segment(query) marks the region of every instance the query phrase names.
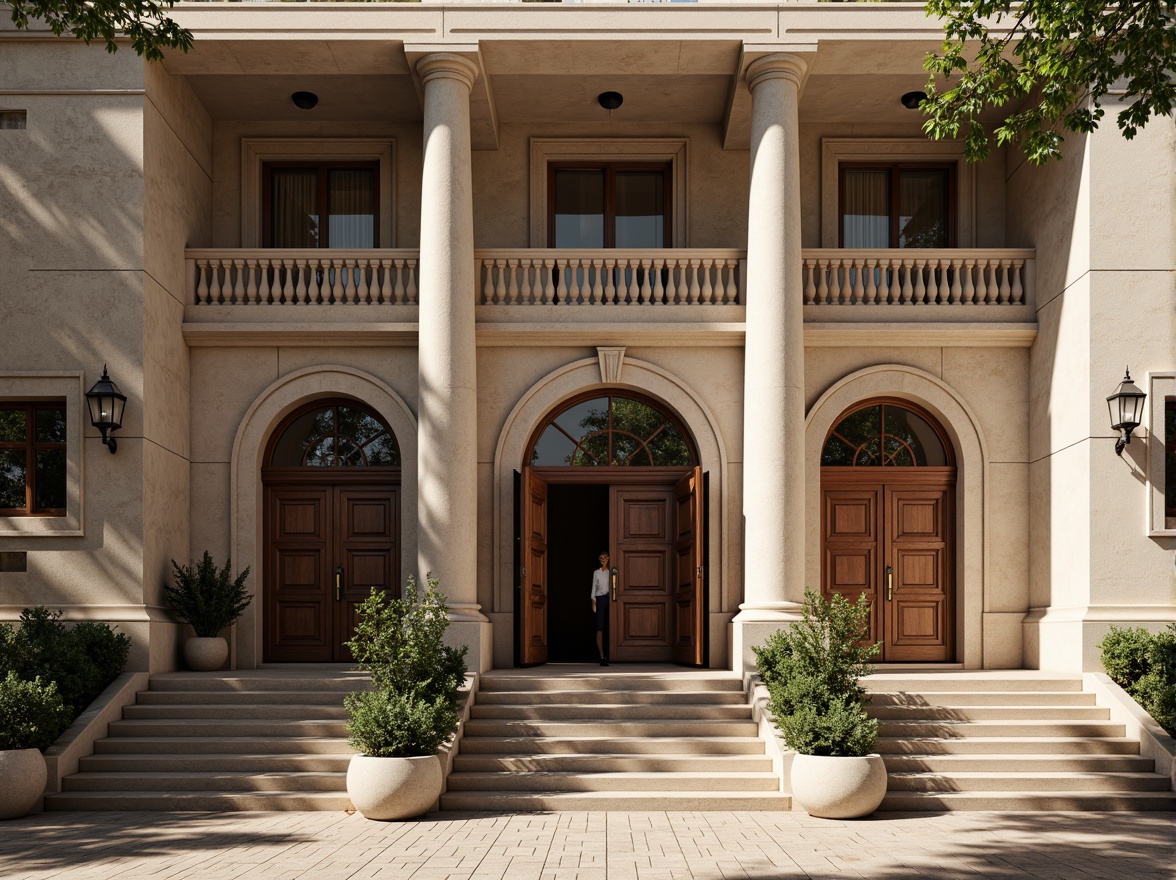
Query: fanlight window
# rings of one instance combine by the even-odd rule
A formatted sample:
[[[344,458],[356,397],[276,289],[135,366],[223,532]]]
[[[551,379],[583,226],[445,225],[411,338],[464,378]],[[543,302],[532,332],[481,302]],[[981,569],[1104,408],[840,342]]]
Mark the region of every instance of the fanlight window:
[[[378,418],[355,406],[331,405],[304,412],[288,424],[274,448],[271,465],[278,467],[383,467],[400,465],[400,453],[395,436]]]
[[[934,427],[923,416],[896,404],[874,404],[855,411],[844,417],[834,428],[823,448],[821,466],[868,466],[937,467],[951,464],[945,444]]]
[[[640,400],[614,396],[602,396],[575,403],[554,416],[537,441],[531,456],[531,464],[537,466],[691,466],[694,462],[694,457],[684,432],[673,417]]]

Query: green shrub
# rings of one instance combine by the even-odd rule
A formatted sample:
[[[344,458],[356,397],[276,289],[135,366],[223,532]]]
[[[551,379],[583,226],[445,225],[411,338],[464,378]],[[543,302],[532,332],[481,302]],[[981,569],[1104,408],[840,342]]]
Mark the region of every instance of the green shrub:
[[[54,682],[45,682],[39,677],[28,682],[10,670],[0,682],[0,750],[36,748],[44,752],[72,722],[74,715],[64,704]]]
[[[244,584],[250,570],[248,566],[235,580],[231,576],[231,560],[227,560],[223,569],[218,570],[209,552],[205,551],[201,560],[194,565],[181,566],[173,559],[173,585],[164,584],[165,598],[179,619],[190,624],[198,637],[213,637],[236,621],[253,599]]]
[[[363,753],[374,757],[408,757],[430,755],[457,729],[459,717],[457,709],[458,690],[464,684],[466,647],[454,648],[444,645],[444,635],[448,626],[447,605],[436,580],[429,577],[424,595],[418,595],[415,579],[409,577],[402,600],[373,589],[369,597],[357,606],[355,635],[346,644],[360,668],[371,673],[374,691],[349,694],[345,703],[350,715],[348,730],[351,744]]]
[[[1109,676],[1122,687],[1165,729],[1176,736],[1176,624],[1171,624],[1164,630],[1153,635],[1142,628],[1120,629],[1113,627],[1100,644],[1103,666]]]
[[[859,644],[868,631],[870,608],[864,594],[855,605],[836,593],[829,602],[811,591],[806,591],[802,620],[772,634],[763,646],[754,648],[758,670],[769,693],[768,710],[774,715],[778,729],[788,746],[803,754],[834,756],[859,756],[869,754],[874,748],[879,723],[863,710],[868,697],[858,680],[872,671],[869,661],[880,651],[880,643],[868,645]]]
[[[130,648],[130,638],[124,634],[117,634],[105,623],[85,621],[68,628],[61,620],[62,613],[41,606],[22,610],[19,628],[6,624],[0,625],[0,674],[12,672],[25,681],[42,680],[55,683],[57,694],[76,718],[124,669]]]

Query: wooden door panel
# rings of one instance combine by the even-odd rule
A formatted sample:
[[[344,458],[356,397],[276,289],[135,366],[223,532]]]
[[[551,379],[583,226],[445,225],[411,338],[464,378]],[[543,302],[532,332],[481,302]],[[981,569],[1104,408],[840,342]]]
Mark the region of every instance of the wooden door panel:
[[[949,563],[951,542],[950,528],[952,491],[950,487],[907,487],[893,481],[887,487],[887,564],[892,567],[892,597],[887,603],[885,660],[940,662],[952,659],[951,630],[953,607],[952,571]]]
[[[330,526],[333,498],[329,488],[309,487],[305,488],[272,488],[267,491],[267,561],[264,586],[265,638],[263,659],[269,661],[329,662],[332,658],[333,624],[330,602]]]
[[[848,602],[855,603],[863,593],[867,596],[871,608],[868,633],[864,641],[872,642],[882,638],[879,610],[881,604],[879,559],[881,546],[881,502],[882,484],[870,485],[867,480],[864,485],[857,485],[851,488],[827,488],[822,491],[822,594],[827,597],[839,592]]]
[[[393,596],[399,596],[399,487],[340,486],[335,488],[339,514],[336,526],[335,563],[343,569],[335,604],[335,662],[346,662],[352,659],[343,644],[354,635],[357,605],[369,596],[372,588],[391,591]]]
[[[520,594],[521,607],[518,611],[520,616],[521,660],[524,665],[546,663],[548,654],[547,595],[547,540],[548,528],[547,505],[547,483],[529,468],[524,468],[522,473],[520,540],[523,546],[521,555],[522,563]]]
[[[700,666],[704,663],[705,580],[703,575],[704,537],[704,483],[701,467],[696,467],[675,484],[674,529],[673,592],[674,610],[672,638],[675,663]]]
[[[610,634],[610,656],[616,661],[668,661],[672,659],[671,638],[674,540],[671,528],[675,500],[673,487],[627,487],[614,485],[609,492],[613,515],[613,563],[618,571],[616,596],[611,609]]]

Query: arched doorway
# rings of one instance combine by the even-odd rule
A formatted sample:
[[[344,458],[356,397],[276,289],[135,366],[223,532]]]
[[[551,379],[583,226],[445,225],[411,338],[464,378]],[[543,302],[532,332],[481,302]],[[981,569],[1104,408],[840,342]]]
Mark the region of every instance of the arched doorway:
[[[291,413],[273,434],[263,460],[264,607],[263,660],[271,662],[344,662],[351,659],[343,644],[354,631],[354,607],[374,588],[398,593],[400,577],[400,450],[394,433],[374,411],[353,400],[317,401]]]
[[[853,602],[864,592],[872,603],[870,640],[882,640],[882,662],[943,662],[954,660],[955,585],[954,528],[956,470],[953,449],[935,418],[908,401],[877,399],[856,405],[841,415],[824,441],[821,458],[821,581],[823,594],[840,593]]]
[[[598,553],[608,551],[613,571],[607,652],[613,662],[675,662],[691,665],[705,664],[705,482],[694,443],[678,417],[661,404],[631,391],[594,391],[572,398],[547,415],[532,436],[519,479],[517,542],[518,590],[516,597],[518,662],[525,665],[556,661],[590,661],[596,656],[590,607],[591,576]]]

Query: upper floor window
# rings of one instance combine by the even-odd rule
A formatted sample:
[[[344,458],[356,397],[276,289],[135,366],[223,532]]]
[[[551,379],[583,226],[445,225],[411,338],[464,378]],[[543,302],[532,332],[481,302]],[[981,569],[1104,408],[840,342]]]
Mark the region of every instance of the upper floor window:
[[[870,164],[844,164],[840,165],[840,244],[846,248],[943,248],[955,246],[956,232],[954,225],[954,165]]]
[[[263,247],[286,248],[375,248],[379,240],[378,217],[378,162],[266,162],[263,167]]]
[[[66,407],[62,401],[0,402],[0,516],[22,516],[37,515],[64,516],[66,512]]]
[[[549,220],[548,241],[553,248],[620,248],[641,249],[666,247],[671,240],[671,163],[551,163],[548,167],[548,216]]]
[[[1164,406],[1165,436],[1165,529],[1176,529],[1176,398],[1170,397],[1165,400]]]

